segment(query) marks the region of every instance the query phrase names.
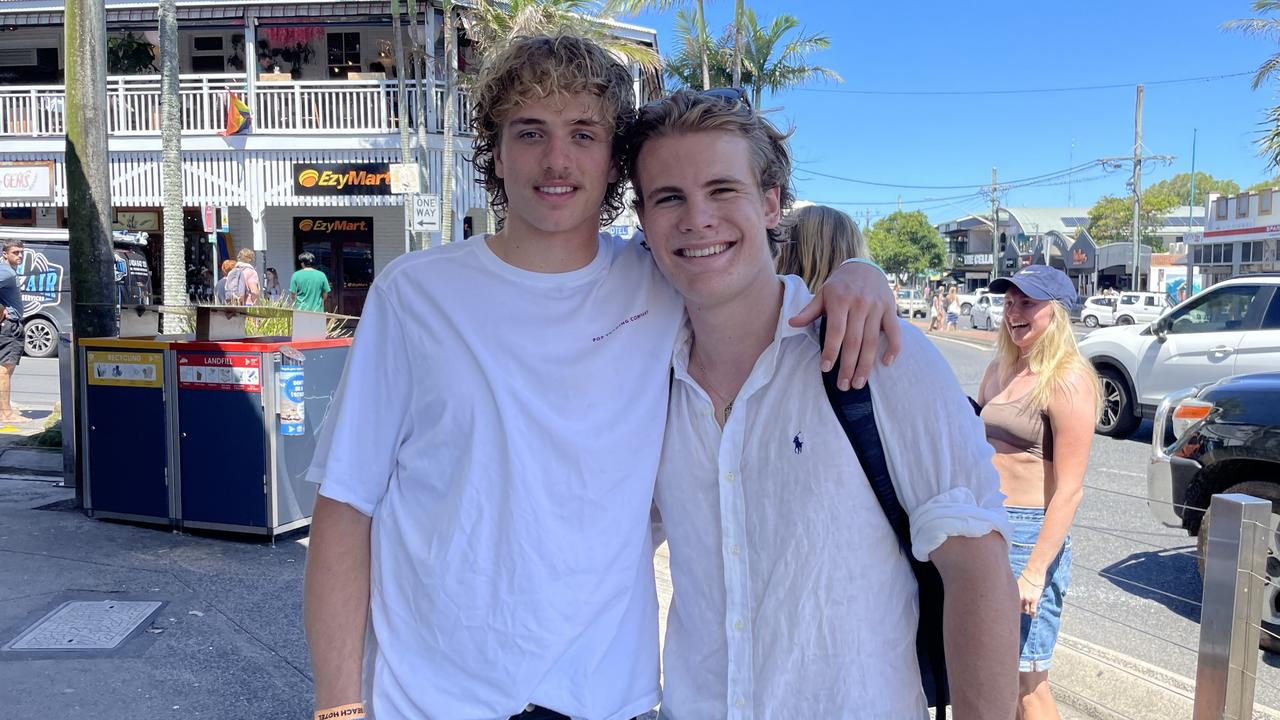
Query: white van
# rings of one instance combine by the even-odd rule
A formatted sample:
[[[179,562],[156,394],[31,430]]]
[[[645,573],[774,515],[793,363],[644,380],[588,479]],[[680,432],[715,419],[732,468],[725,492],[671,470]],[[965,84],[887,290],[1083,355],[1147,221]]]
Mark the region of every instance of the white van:
[[[1122,292],[1116,304],[1114,319],[1116,325],[1147,324],[1156,320],[1169,308],[1167,294],[1146,292]]]

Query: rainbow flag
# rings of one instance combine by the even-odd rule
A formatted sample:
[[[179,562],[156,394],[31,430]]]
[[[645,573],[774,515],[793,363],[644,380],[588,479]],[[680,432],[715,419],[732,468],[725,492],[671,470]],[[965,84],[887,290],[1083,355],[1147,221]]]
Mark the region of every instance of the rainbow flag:
[[[225,130],[219,134],[225,137],[249,131],[252,124],[252,120],[249,107],[235,92],[228,91],[229,98]]]

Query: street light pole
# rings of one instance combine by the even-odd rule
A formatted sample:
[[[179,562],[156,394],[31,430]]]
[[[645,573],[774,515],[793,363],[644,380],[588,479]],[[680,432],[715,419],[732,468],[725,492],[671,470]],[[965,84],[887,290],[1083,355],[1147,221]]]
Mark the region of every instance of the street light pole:
[[[1136,89],[1135,134],[1133,165],[1133,214],[1132,231],[1133,253],[1133,267],[1130,291],[1138,291],[1140,283],[1140,267],[1141,225],[1140,221],[1141,203],[1142,128],[1142,120],[1143,98],[1144,89],[1142,85],[1138,85]]]
[[[1190,241],[1194,232],[1195,184],[1196,137],[1199,130],[1193,129],[1193,141],[1191,163],[1191,172],[1188,220],[1188,231],[1185,237],[1185,255],[1184,260],[1186,264],[1185,298],[1190,298],[1194,291],[1193,283],[1194,271],[1193,253]]]

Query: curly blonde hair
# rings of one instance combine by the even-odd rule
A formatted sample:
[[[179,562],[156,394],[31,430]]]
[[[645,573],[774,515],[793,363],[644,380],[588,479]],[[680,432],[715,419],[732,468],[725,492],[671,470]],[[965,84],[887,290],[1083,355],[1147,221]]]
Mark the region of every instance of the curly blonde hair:
[[[790,184],[791,160],[787,140],[791,133],[781,131],[743,101],[730,99],[722,95],[710,95],[686,89],[678,91],[666,98],[648,104],[641,108],[626,137],[625,173],[632,179],[635,191],[633,202],[637,209],[643,206],[641,180],[635,171],[639,153],[646,142],[664,137],[707,131],[719,131],[739,134],[749,143],[752,165],[759,179],[759,187],[763,191],[779,187],[780,208],[784,211],[791,207],[795,197]],[[769,241],[778,243],[784,232],[780,227],[768,230]]]
[[[502,178],[497,176],[495,153],[499,146],[504,125],[515,109],[529,102],[586,93],[599,97],[605,117],[601,119],[615,128],[612,144],[613,162],[619,173],[618,179],[608,185],[602,204],[600,222],[602,227],[611,223],[624,208],[623,194],[626,178],[623,172],[621,135],[636,113],[632,73],[608,52],[590,40],[566,33],[516,38],[500,53],[486,62],[473,89],[474,111],[471,125],[475,134],[472,162],[489,196],[491,208],[500,217],[505,216],[508,200]]]

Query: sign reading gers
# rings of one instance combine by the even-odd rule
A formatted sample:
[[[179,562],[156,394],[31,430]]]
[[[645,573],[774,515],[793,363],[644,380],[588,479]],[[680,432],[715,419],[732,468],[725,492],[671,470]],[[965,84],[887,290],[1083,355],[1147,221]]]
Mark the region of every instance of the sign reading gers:
[[[0,199],[51,200],[54,196],[54,164],[50,161],[42,162],[0,162]]]
[[[293,169],[295,194],[305,196],[392,195],[390,164],[386,163],[294,163]]]

